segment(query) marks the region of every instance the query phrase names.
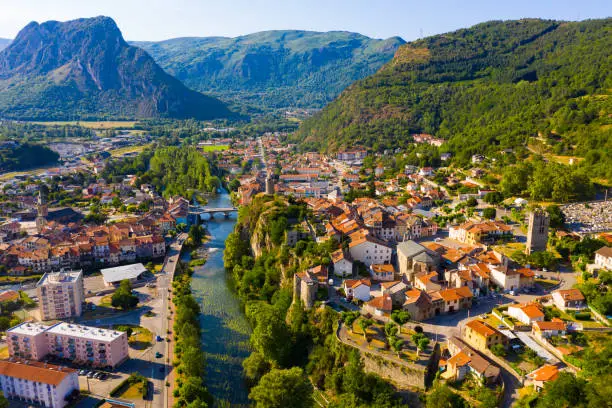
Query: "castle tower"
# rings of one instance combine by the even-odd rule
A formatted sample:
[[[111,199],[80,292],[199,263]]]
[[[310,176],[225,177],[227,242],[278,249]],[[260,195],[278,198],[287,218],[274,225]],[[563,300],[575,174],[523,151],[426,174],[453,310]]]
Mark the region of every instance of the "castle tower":
[[[47,224],[46,218],[48,215],[48,209],[47,205],[46,198],[40,190],[39,192],[37,202],[37,212],[36,225],[38,232],[41,232],[43,227]]]
[[[528,235],[527,236],[526,252],[528,255],[533,252],[546,250],[548,238],[549,220],[549,215],[543,209],[537,209],[529,213]]]
[[[268,175],[266,178],[265,183],[265,193],[269,195],[274,195],[275,191],[275,183],[272,175]]]

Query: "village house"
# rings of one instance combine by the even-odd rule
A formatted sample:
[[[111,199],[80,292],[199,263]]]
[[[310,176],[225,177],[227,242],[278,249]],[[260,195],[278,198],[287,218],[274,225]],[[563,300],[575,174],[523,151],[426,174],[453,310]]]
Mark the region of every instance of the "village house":
[[[608,270],[612,270],[612,247],[606,246],[601,248],[595,252],[595,258],[594,262],[597,268],[605,269]]]
[[[468,373],[472,373],[485,384],[489,385],[497,383],[500,377],[501,372],[499,367],[489,362],[476,351],[471,348],[465,343],[454,336],[447,340],[448,345],[448,349],[451,355],[446,364],[447,370],[445,377],[457,381],[463,380]]]
[[[580,291],[579,289],[573,288],[572,289],[558,290],[552,292],[552,300],[556,307],[563,311],[572,310],[579,310],[583,309],[587,307],[584,295]]]
[[[392,264],[371,264],[369,270],[369,272],[372,279],[376,281],[387,282],[393,281],[395,277],[395,270]]]
[[[352,259],[361,262],[368,267],[373,264],[378,264],[391,263],[392,248],[387,244],[379,239],[368,234],[358,233],[351,234],[351,241],[349,245],[349,251]]]
[[[340,249],[332,253],[332,261],[335,275],[341,277],[345,277],[352,276],[353,272],[353,262],[349,254]]]
[[[542,310],[540,305],[535,303],[530,303],[526,304],[513,305],[509,306],[507,311],[508,315],[518,320],[524,324],[529,326],[538,321],[544,321],[545,316]]]
[[[478,350],[485,351],[489,349],[495,345],[500,344],[506,348],[508,344],[508,338],[503,334],[483,321],[477,319],[469,322],[463,327],[463,339],[470,345]]]
[[[558,378],[559,371],[557,367],[558,366],[547,364],[526,375],[527,379],[531,381],[534,388],[538,392],[542,391],[544,384],[548,382],[553,381]]]
[[[436,291],[441,289],[442,287],[438,282],[439,277],[437,271],[433,271],[428,273],[420,273],[415,277],[413,286],[418,289],[426,291]]]
[[[477,223],[472,221],[470,221],[458,226],[453,226],[449,228],[449,238],[472,245],[475,245],[481,243],[491,243],[502,237],[508,237],[512,236],[512,228],[504,223],[497,221],[486,221]]]
[[[370,293],[371,283],[369,279],[361,279],[357,280],[347,279],[343,281],[343,288],[345,295],[347,299],[358,299],[365,302],[370,300]]]
[[[371,300],[364,304],[364,309],[365,311],[374,315],[379,316],[389,315],[392,311],[393,303],[392,299],[390,295],[382,295]]]
[[[387,295],[391,296],[394,306],[400,306],[404,303],[405,297],[405,293],[407,286],[404,282],[400,281],[392,281],[390,282],[385,282],[381,283],[381,290],[383,295]]]
[[[532,334],[536,337],[540,339],[550,338],[552,336],[562,336],[566,334],[567,327],[566,323],[562,319],[554,318],[550,321],[537,321],[533,323],[532,328]]]

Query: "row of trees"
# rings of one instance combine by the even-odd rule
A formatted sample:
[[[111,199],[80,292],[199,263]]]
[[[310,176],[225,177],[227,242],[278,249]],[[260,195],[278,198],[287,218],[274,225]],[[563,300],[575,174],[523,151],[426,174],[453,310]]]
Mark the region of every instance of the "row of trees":
[[[176,268],[175,278],[172,284],[173,292],[172,300],[175,306],[174,333],[174,338],[176,342],[174,350],[175,358],[173,362],[177,372],[176,387],[174,391],[175,407],[204,408],[212,405],[213,400],[204,383],[205,369],[205,358],[201,347],[200,324],[199,319],[200,309],[199,305],[191,293],[191,280],[192,270],[179,261]]]

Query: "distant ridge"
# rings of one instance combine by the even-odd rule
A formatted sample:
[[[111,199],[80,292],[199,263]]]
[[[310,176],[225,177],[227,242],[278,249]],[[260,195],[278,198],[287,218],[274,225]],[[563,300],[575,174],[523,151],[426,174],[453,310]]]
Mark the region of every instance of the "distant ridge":
[[[13,40],[2,38],[0,38],[0,51],[7,47],[12,41]]]
[[[350,83],[374,73],[385,63],[391,59],[399,46],[405,43],[400,37],[394,37],[383,40],[370,38],[360,34],[342,31],[320,32],[293,30],[276,30],[260,32],[234,38],[222,37],[201,37],[177,38],[159,42],[131,42],[150,53],[159,65],[189,86],[200,91],[212,94],[222,99],[239,101],[272,108],[287,107],[321,107],[338,95]]]
[[[231,112],[219,100],[188,89],[181,82],[164,72],[146,52],[125,42],[119,29],[110,17],[95,17],[64,22],[50,21],[41,24],[34,22],[28,24],[8,46],[0,52],[0,117],[47,120],[53,119],[120,118],[145,118],[162,117],[208,119],[232,116]]]

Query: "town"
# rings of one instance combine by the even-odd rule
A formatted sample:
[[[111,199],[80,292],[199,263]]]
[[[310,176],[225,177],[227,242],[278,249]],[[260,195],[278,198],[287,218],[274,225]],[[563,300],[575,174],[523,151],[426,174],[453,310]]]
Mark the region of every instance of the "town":
[[[211,155],[237,206],[248,206],[258,195],[282,196],[305,203],[309,216],[291,221],[283,232],[285,246],[294,247],[303,242],[334,243],[326,262],[295,273],[292,282],[293,300],[307,309],[329,306],[342,314],[337,336],[342,342],[397,369],[367,368],[401,387],[426,388],[437,372],[444,381],[473,383],[504,392],[504,400],[513,400],[518,388],[531,387],[537,392],[562,371],[579,372],[572,355],[584,349],[586,335],[608,330],[607,311],[588,303],[604,295],[581,292],[574,266],[582,268],[581,281],[605,275],[612,267],[612,220],[596,218],[612,212],[609,201],[562,207],[531,206],[522,198],[504,202],[486,181],[487,157],[472,157],[475,168],[467,172],[432,166],[385,167],[386,154],[373,155],[362,149],[344,150],[331,157],[316,153],[297,153],[280,132],[249,139],[218,137],[197,144],[201,155]],[[100,154],[94,166],[75,167],[66,172],[20,176],[3,182],[3,192],[11,200],[3,202],[2,213],[6,221],[0,225],[2,278],[13,286],[0,292],[6,337],[6,360],[1,362],[5,378],[49,378],[54,391],[40,389],[30,401],[61,408],[85,388],[108,397],[127,397],[138,380],[133,371],[149,376],[153,383],[153,403],[162,406],[171,397],[166,390],[172,363],[170,287],[184,241],[202,224],[214,221],[214,208],[204,221],[206,207],[192,205],[187,196],[162,197],[154,187],[129,174],[106,181],[105,166],[126,159]],[[558,252],[583,241],[603,242],[597,250],[566,261],[543,256],[553,248]],[[414,136],[414,143],[441,144],[440,140],[423,134]],[[30,398],[15,386],[7,394]],[[149,366],[158,367],[152,378],[146,371]],[[233,208],[217,209],[227,217]],[[85,204],[56,206],[57,202]]]

